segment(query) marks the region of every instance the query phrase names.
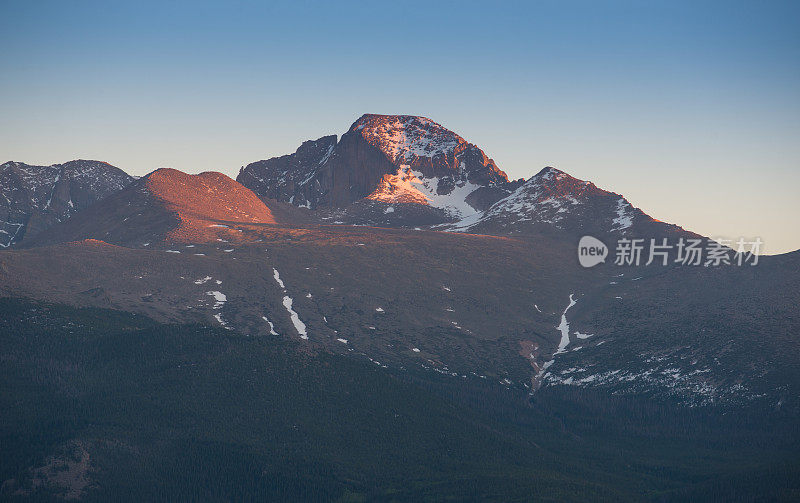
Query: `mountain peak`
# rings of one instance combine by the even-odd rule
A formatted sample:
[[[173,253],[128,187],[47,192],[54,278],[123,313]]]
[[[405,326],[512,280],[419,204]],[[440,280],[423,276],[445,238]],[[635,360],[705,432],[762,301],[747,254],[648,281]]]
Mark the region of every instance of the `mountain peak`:
[[[552,178],[559,179],[566,177],[575,178],[563,171],[553,167],[547,166],[535,174],[533,178],[542,179],[548,179]]]
[[[460,218],[479,209],[484,209],[516,188],[517,184],[510,183],[505,173],[477,146],[468,142],[454,132],[424,116],[365,114],[355,121],[347,132],[337,141],[334,135],[303,143],[295,153],[249,164],[241,170],[237,180],[264,198],[275,199],[311,209],[323,207],[343,208],[358,201],[378,201],[382,204],[405,202],[438,208],[441,219]]]
[[[560,190],[566,193],[581,192],[588,189],[596,188],[594,184],[590,182],[576,178],[565,172],[556,168],[548,166],[544,168],[526,181],[524,185],[547,187],[547,191]]]
[[[376,114],[366,113],[359,117],[351,126],[351,130],[355,129],[364,124],[369,124],[377,122],[393,122],[397,121],[407,123],[416,122],[420,124],[430,124],[439,127],[444,127],[434,121],[426,117],[417,115],[393,114]]]
[[[452,226],[452,230],[475,232],[519,234],[539,232],[543,229],[552,228],[575,234],[605,235],[609,234],[622,235],[663,236],[678,234],[687,235],[691,234],[676,226],[656,221],[634,206],[629,201],[619,194],[601,189],[590,182],[578,179],[558,169],[548,166],[538,172],[508,196],[492,205],[480,218],[467,219]]]
[[[367,142],[381,150],[392,163],[410,163],[418,157],[433,158],[455,153],[457,149],[462,150],[469,144],[457,134],[432,120],[422,116],[365,114],[352,124],[349,132],[361,135]]]
[[[84,159],[73,159],[75,160],[68,161],[62,164],[62,166],[76,168],[101,166],[114,167],[107,162],[98,160]]]

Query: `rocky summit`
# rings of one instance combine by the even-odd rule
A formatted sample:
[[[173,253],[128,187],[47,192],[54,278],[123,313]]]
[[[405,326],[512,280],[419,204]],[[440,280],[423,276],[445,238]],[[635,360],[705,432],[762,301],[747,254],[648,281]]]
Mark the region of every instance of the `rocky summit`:
[[[510,182],[504,172],[477,146],[432,120],[419,116],[366,114],[354,122],[346,133],[337,141],[334,135],[303,143],[294,154],[252,163],[240,170],[237,180],[262,197],[275,199],[310,208],[347,208],[351,203],[373,201],[387,205],[410,203],[425,205],[437,211],[443,221],[463,218],[483,209],[511,192],[519,183]]]

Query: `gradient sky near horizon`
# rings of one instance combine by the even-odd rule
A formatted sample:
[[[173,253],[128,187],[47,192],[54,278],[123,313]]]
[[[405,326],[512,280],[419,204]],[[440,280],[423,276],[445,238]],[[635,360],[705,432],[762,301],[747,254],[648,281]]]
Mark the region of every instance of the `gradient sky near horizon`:
[[[767,254],[800,249],[800,9],[800,2],[679,1],[403,2],[117,2],[0,0],[3,40],[0,52],[0,159],[48,165],[76,158],[101,159],[139,176],[164,165],[193,173],[214,169],[235,177],[242,164],[294,151],[303,140],[342,133],[363,113],[425,115],[484,149],[511,178],[528,177],[549,165],[623,195],[651,216],[712,237],[762,237]]]

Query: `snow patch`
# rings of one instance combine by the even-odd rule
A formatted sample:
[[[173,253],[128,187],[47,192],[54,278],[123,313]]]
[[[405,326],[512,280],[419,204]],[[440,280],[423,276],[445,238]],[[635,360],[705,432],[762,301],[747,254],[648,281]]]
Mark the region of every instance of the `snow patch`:
[[[293,303],[293,299],[286,294],[283,298],[283,304],[290,316],[292,322],[295,328],[302,339],[309,339],[306,331],[306,325],[300,320],[299,316],[292,308]]]
[[[283,282],[280,277],[279,273],[277,269],[273,268],[273,276],[275,280],[282,289],[285,289],[285,286]]]
[[[269,326],[271,336],[272,335],[280,335],[274,330],[274,326],[273,324],[266,316],[262,316],[262,318]]]
[[[631,212],[632,206],[624,198],[620,198],[617,202],[617,206],[616,211],[617,215],[612,222],[612,231],[617,231],[629,228],[633,222],[633,213]]]
[[[213,296],[215,300],[214,309],[221,309],[227,300],[226,295],[221,292],[217,291],[210,291],[205,293],[206,295]]]
[[[232,330],[232,329],[222,318],[221,313],[218,313],[214,315],[214,317],[224,328],[228,330]]]
[[[570,302],[562,314],[560,325],[556,327],[561,333],[561,339],[559,344],[558,349],[555,354],[559,354],[565,352],[566,348],[570,344],[569,331],[569,324],[566,317],[566,314],[569,309],[577,303],[573,298],[573,294],[569,295]]]
[[[377,188],[367,198],[387,203],[412,203],[425,204],[441,209],[456,218],[462,219],[481,213],[466,203],[466,197],[481,186],[466,181],[457,181],[451,191],[447,194],[439,194],[438,189],[440,179],[435,177],[425,178],[421,172],[415,171],[407,164],[402,164],[396,174],[385,174]]]
[[[284,294],[283,301],[283,305],[289,314],[292,322],[296,330],[302,339],[308,339],[305,323],[300,319],[298,314],[292,309],[293,300],[290,296]],[[285,294],[286,294],[286,288],[284,282],[281,280],[280,275],[276,268],[273,267],[273,277]]]

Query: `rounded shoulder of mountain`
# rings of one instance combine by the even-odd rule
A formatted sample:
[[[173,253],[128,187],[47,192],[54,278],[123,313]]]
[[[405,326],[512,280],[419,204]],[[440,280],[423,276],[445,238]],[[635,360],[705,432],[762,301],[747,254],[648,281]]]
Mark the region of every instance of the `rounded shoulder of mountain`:
[[[143,177],[139,183],[151,195],[163,202],[168,208],[190,216],[219,220],[246,221],[256,223],[275,223],[270,210],[251,190],[224,174],[210,171],[194,175],[170,168],[160,168]]]
[[[238,241],[244,239],[242,231],[237,228],[246,225],[277,224],[269,207],[251,191],[226,175],[216,172],[205,172],[198,174],[188,174],[172,168],[160,168],[140,178],[128,186],[44,232],[31,241],[31,246],[95,239],[123,245],[140,245],[146,242],[207,242],[219,240]]]

